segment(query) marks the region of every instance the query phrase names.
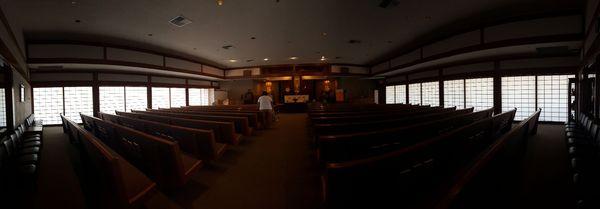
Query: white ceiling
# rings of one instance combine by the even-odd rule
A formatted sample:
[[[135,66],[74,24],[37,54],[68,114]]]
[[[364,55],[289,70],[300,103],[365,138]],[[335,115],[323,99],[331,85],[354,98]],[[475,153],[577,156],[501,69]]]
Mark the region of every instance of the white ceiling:
[[[380,0],[282,0],[278,3],[274,0],[224,0],[224,6],[217,6],[214,0],[0,0],[0,5],[23,48],[24,39],[39,40],[72,40],[105,42],[155,50],[196,59],[223,67],[230,67],[319,62],[320,56],[325,56],[329,62],[357,64],[369,64],[379,58],[426,36],[431,36],[438,29],[454,25],[461,26],[468,24],[473,25],[485,19],[560,9],[578,7],[582,1],[571,0],[399,0],[398,6],[385,9],[378,7]],[[183,15],[194,22],[181,28],[171,25],[168,21],[178,15]],[[360,44],[347,44],[350,39],[362,40]],[[230,50],[222,49],[223,45],[234,45]],[[289,60],[290,56],[298,56],[299,60]],[[234,64],[228,59],[238,59]],[[262,58],[270,58],[266,63]]]

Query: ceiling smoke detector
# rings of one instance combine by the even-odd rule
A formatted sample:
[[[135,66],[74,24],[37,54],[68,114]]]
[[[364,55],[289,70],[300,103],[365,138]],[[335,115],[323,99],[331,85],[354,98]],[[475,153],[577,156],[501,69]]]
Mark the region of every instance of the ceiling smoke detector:
[[[188,19],[181,15],[178,16],[170,20],[169,22],[174,25],[178,27],[182,27],[191,23],[192,23],[192,21]]]

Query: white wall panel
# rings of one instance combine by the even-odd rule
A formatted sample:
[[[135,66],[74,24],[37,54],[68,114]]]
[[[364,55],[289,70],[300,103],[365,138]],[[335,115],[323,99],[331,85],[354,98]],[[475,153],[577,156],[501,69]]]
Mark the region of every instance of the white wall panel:
[[[387,83],[399,82],[406,81],[406,76],[397,76],[399,77],[395,77],[387,79],[386,80]]]
[[[152,76],[152,83],[156,83],[173,84],[186,84],[185,79],[181,78],[177,78],[163,77],[158,77]]]
[[[29,44],[28,47],[29,58],[69,58],[92,59],[104,59],[104,54],[103,47],[91,46],[80,45],[66,44]]]
[[[222,76],[224,75],[224,71],[220,69],[213,67],[205,65],[203,65],[203,72],[209,74],[213,75]]]
[[[163,56],[149,53],[135,51],[123,49],[111,48],[107,48],[107,59],[110,60],[124,61],[131,62],[149,64],[153,65],[162,66],[163,64]]]
[[[196,63],[185,60],[178,59],[174,58],[166,57],[165,60],[165,65],[168,67],[180,69],[189,70],[199,72],[201,72],[202,66],[201,64]]]
[[[211,84],[211,82],[210,81],[198,80],[193,80],[189,79],[188,82],[189,85],[197,85],[210,86]]]
[[[575,15],[573,16],[568,16],[530,20],[510,23],[489,27],[484,29],[484,39],[486,43],[510,39],[531,37],[549,35],[580,33],[582,31],[581,16],[579,15]]]
[[[494,70],[494,63],[492,62],[485,62],[483,63],[479,63],[464,65],[456,66],[445,68],[443,69],[443,73],[444,75],[448,75],[466,73],[473,72],[490,71]]]
[[[32,73],[31,76],[31,80],[34,81],[92,81],[93,79],[93,74],[91,73]]]
[[[500,69],[515,69],[532,68],[555,67],[564,67],[579,66],[579,57],[556,57],[554,58],[544,58],[526,59],[512,60],[500,61]]]
[[[439,71],[437,70],[430,70],[432,71],[427,71],[411,74],[409,74],[409,80],[418,79],[428,78],[435,77],[439,76]]]
[[[102,73],[98,74],[98,79],[101,81],[119,81],[138,82],[146,82],[148,81],[147,76],[141,75],[120,74],[113,74]]]
[[[415,50],[406,54],[404,54],[391,60],[391,65],[392,67],[397,66],[408,63],[413,61],[418,60],[421,58],[421,51],[422,50],[419,49]]]
[[[251,75],[254,76],[260,75],[260,68],[241,68],[243,69],[238,69],[226,70],[225,73],[227,77],[242,76],[243,76],[244,71],[249,70],[251,71]]]
[[[369,68],[364,67],[352,66],[334,65],[332,65],[331,68],[331,72],[334,73],[340,73],[343,71],[340,69],[345,68],[349,69],[348,70],[348,73],[355,74],[368,74],[369,72]]]
[[[384,62],[374,66],[371,68],[372,72],[376,73],[379,72],[389,69],[389,62],[387,61],[385,62]]]
[[[429,45],[424,47],[423,48],[423,56],[426,57],[446,52],[457,49],[466,47],[480,44],[480,39],[481,37],[480,30],[475,30],[477,31],[473,31],[457,35],[443,40]]]

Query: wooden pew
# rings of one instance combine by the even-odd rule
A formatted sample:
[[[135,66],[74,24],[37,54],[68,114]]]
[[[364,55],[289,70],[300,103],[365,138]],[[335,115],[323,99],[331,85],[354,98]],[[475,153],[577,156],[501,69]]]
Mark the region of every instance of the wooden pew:
[[[97,198],[96,203],[102,208],[116,208],[123,209],[140,207],[155,191],[156,184],[140,171],[133,166],[118,154],[91,134],[72,121],[61,116],[65,123],[66,129],[73,132],[74,141],[80,141],[85,164],[86,175],[91,175],[95,185],[99,187],[95,191],[98,193],[93,197]]]
[[[132,118],[134,118],[151,121],[169,124],[171,125],[191,128],[198,129],[212,130],[217,142],[226,144],[237,145],[241,140],[241,135],[236,133],[235,132],[235,128],[233,123],[229,122],[210,121],[202,120],[185,119],[183,118],[164,116],[157,115],[142,113],[144,112],[136,113],[124,112],[116,111],[116,115]]]
[[[356,122],[367,121],[392,119],[401,117],[405,117],[410,115],[421,114],[425,114],[433,112],[442,111],[447,111],[455,109],[453,108],[444,108],[446,109],[435,107],[437,108],[428,108],[408,110],[404,111],[392,112],[384,112],[372,114],[358,115],[353,114],[340,116],[326,117],[314,117],[310,118],[311,124],[325,124],[323,123],[330,124],[335,123]]]
[[[185,185],[195,171],[197,171],[202,165],[202,161],[195,158],[187,154],[182,153],[177,142],[172,141],[157,137],[129,128],[93,117],[80,114],[87,130],[91,129],[95,136],[104,142],[136,167],[141,170],[155,181],[162,188],[171,190]]]
[[[138,113],[144,113],[149,114],[166,116],[183,118],[199,120],[218,121],[223,122],[233,122],[235,126],[236,133],[240,133],[246,136],[252,135],[252,129],[253,128],[249,127],[248,119],[244,117],[219,116],[194,115],[185,114],[177,113],[162,112],[154,111],[137,111],[135,110],[131,112]]]
[[[325,135],[346,134],[367,131],[371,131],[390,128],[406,126],[406,125],[419,123],[433,119],[445,118],[469,113],[473,112],[473,108],[464,109],[455,111],[454,108],[447,108],[439,111],[426,113],[414,113],[399,117],[390,119],[370,121],[351,122],[323,124],[314,124],[313,127],[316,135]]]
[[[146,110],[149,111],[154,111],[165,112],[176,113],[185,114],[196,115],[217,116],[223,116],[242,117],[246,117],[248,120],[249,126],[256,129],[262,129],[263,123],[260,122],[257,114],[255,113],[242,113],[220,112],[205,112],[196,110],[192,111],[191,110],[175,109],[157,109],[159,110],[151,109]]]
[[[150,121],[126,117],[103,113],[99,113],[99,117],[104,120],[140,131],[152,135],[173,141],[178,142],[178,143],[183,151],[191,154],[202,160],[211,161],[218,159],[224,152],[227,146],[226,144],[218,143],[215,140],[214,135],[212,130],[204,130],[170,125],[168,124]]]
[[[480,150],[492,141],[492,118],[487,118],[467,125],[441,135],[421,141],[421,142],[379,155],[350,161],[331,163],[326,164],[322,180],[326,200],[331,208],[364,207],[378,208],[377,207],[394,205],[405,208],[411,208],[422,199],[421,195],[430,191],[445,180],[458,167],[473,157]]]
[[[197,108],[197,106],[183,106],[185,107],[175,108],[170,108],[173,109],[180,109],[184,111],[192,111],[213,112],[225,112],[230,113],[228,112],[241,113],[250,113],[257,114],[259,122],[263,124],[264,128],[269,127],[272,121],[268,121],[265,113],[261,111],[257,110],[253,110],[233,109],[227,109],[201,108]]]
[[[320,160],[327,162],[337,162],[351,160],[357,158],[361,158],[386,152],[390,150],[395,150],[400,147],[409,146],[427,138],[431,138],[483,119],[490,118],[493,111],[491,108],[486,110],[476,112],[437,120],[408,126],[374,131],[368,131],[357,133],[333,135],[324,135],[318,136],[318,147],[317,154]]]
[[[478,156],[459,170],[448,184],[443,185],[431,198],[429,202],[428,208],[442,209],[457,208],[485,208],[492,202],[497,203],[507,197],[508,192],[512,193],[518,177],[520,170],[519,166],[525,154],[525,149],[527,142],[527,137],[531,134],[530,124],[536,124],[541,111],[540,110],[518,124],[507,133],[496,140],[488,147],[481,152]]]

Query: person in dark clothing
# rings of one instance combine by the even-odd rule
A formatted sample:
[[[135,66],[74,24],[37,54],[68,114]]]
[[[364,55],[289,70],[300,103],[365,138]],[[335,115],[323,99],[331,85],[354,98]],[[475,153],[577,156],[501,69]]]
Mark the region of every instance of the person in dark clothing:
[[[253,94],[251,89],[247,89],[249,90],[243,95],[243,100],[244,104],[253,104],[255,103],[254,98],[254,94]]]

